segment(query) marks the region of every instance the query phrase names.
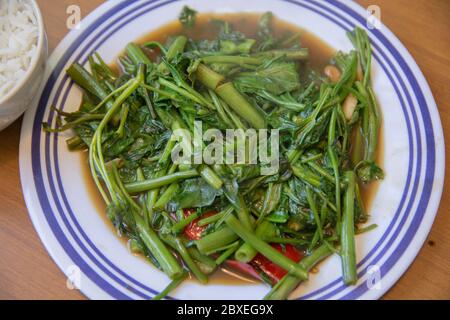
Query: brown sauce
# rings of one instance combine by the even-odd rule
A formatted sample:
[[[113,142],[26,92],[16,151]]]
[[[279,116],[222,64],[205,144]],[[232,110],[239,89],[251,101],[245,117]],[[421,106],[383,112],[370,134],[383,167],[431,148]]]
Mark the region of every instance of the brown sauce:
[[[149,41],[157,41],[164,44],[171,36],[180,35],[185,35],[196,40],[205,39],[214,39],[217,35],[218,29],[211,21],[218,19],[227,21],[232,25],[234,30],[238,30],[244,33],[248,38],[257,38],[258,22],[261,14],[257,13],[239,13],[237,14],[198,14],[195,27],[190,29],[184,29],[178,21],[174,21],[164,25],[135,41],[137,43],[142,44]],[[310,54],[309,67],[321,72],[337,51],[315,35],[290,23],[274,17],[272,27],[275,36],[281,37],[287,34],[300,33],[300,37],[295,41],[300,41],[302,47],[308,47]],[[81,153],[80,158],[82,162],[83,174],[86,186],[97,211],[111,229],[112,232],[117,233],[112,224],[106,217],[106,207],[94,183],[90,172],[86,153]],[[209,284],[224,284],[231,285],[256,283],[256,281],[231,270],[222,269],[210,277]],[[370,207],[378,188],[379,182],[374,182],[367,186],[361,186],[361,191],[366,209],[370,214]],[[377,163],[382,164],[383,157],[382,134],[380,134],[380,141],[378,149],[378,156]],[[155,59],[160,52],[150,51],[149,54],[150,58]],[[120,237],[124,245],[127,246],[127,238]],[[113,64],[111,67],[118,71],[117,65]]]
[[[179,22],[175,21],[168,23],[140,38],[136,42],[142,44],[151,41],[158,41],[164,44],[170,36],[179,35],[184,35],[195,40],[207,39],[210,40],[216,38],[220,28],[212,22],[215,20],[223,20],[229,22],[233,29],[241,31],[249,38],[257,39],[258,26],[258,22],[261,16],[259,13],[217,14],[205,13],[207,14],[198,14],[194,28],[183,28]],[[273,33],[275,37],[283,37],[287,34],[301,33],[298,39],[303,47],[309,48],[310,52],[310,57],[309,62],[311,67],[316,68],[323,68],[330,60],[336,52],[336,50],[316,36],[308,31],[286,21],[274,17],[272,25]],[[154,58],[159,53],[154,53]]]

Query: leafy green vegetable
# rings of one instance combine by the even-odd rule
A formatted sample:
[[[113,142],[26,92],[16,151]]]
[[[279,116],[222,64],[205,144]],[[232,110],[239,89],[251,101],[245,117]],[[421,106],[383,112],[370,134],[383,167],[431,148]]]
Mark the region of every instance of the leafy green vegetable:
[[[241,72],[234,80],[238,87],[242,90],[248,92],[255,92],[255,90],[259,90],[266,91],[275,95],[279,95],[286,92],[294,91],[300,87],[300,83],[298,71],[294,63],[284,62],[275,62],[252,72]]]
[[[273,47],[275,45],[275,41],[272,35],[272,29],[271,25],[273,17],[273,14],[270,12],[265,12],[261,17],[259,21],[259,26],[258,35],[261,40],[260,51],[264,51],[269,49]]]
[[[216,189],[210,185],[203,179],[198,178],[184,181],[182,185],[181,189],[179,193],[175,195],[169,203],[169,211],[175,211],[181,208],[201,208],[209,206],[213,203],[216,197],[221,194],[221,189]]]
[[[267,298],[284,299],[319,261],[334,252],[341,254],[344,281],[349,284],[356,282],[356,268],[354,235],[358,233],[358,224],[367,221],[369,216],[362,199],[360,184],[383,178],[383,171],[376,162],[381,115],[370,81],[371,49],[368,35],[359,27],[348,34],[356,49],[347,53],[339,52],[330,61],[342,74],[337,81],[331,82],[308,64],[309,50],[300,46],[297,33],[278,38],[272,14],[267,12],[260,17],[255,38],[249,37],[226,20],[213,20],[209,26],[196,22],[197,11],[185,6],[178,19],[185,28],[194,28],[168,38],[167,44],[151,41],[144,44],[129,43],[118,60],[120,72],[108,66],[96,52],[88,58],[88,67],[75,63],[68,68],[67,74],[83,91],[83,99],[78,110],[70,113],[54,109],[58,116],[54,126],[44,123],[42,128],[50,133],[71,130],[75,135],[67,140],[69,150],[87,150],[91,175],[107,208],[106,214],[119,233],[130,239],[130,249],[141,254],[173,280],[163,293],[167,293],[187,278],[187,271],[206,284],[209,275],[227,260],[234,259],[251,264],[258,252],[289,273],[273,287]],[[279,137],[278,171],[265,175],[266,164],[250,162],[248,153],[242,163],[178,163],[171,158],[179,147],[212,147],[212,141],[192,139],[200,120],[204,131],[213,129],[225,136],[227,129],[253,130],[269,129],[271,137]],[[285,250],[290,246],[306,252],[306,256],[298,265],[269,244],[277,244]],[[349,120],[341,107],[349,93],[357,99],[357,105]],[[212,39],[189,38],[186,34],[195,34],[197,29],[207,27],[218,32]],[[225,143],[227,148],[216,153],[225,157],[228,151],[249,145],[250,141],[236,139]],[[159,54],[155,59],[146,50],[155,48]],[[260,269],[256,269],[264,280],[270,278]],[[198,229],[194,237],[189,231],[192,226]]]
[[[184,27],[192,28],[195,24],[197,11],[187,6],[184,6],[179,16],[179,20]]]
[[[364,162],[360,162],[356,168],[356,171],[361,180],[366,183],[378,179],[382,179],[384,178],[384,174],[382,170],[373,162],[363,161]]]

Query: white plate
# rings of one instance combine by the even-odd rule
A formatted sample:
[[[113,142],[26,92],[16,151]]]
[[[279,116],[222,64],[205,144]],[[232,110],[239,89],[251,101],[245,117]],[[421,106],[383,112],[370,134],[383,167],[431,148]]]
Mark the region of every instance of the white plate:
[[[358,26],[366,28],[366,11],[354,3],[345,1],[262,0],[256,1],[229,0],[143,1],[108,1],[83,20],[80,29],[72,31],[55,50],[49,61],[42,95],[27,112],[23,123],[20,146],[20,166],[23,191],[31,218],[44,244],[59,267],[74,279],[86,296],[96,299],[104,298],[133,299],[150,298],[168,284],[167,277],[139,258],[132,256],[99,215],[88,194],[81,172],[80,154],[68,152],[65,143],[68,134],[47,134],[41,131],[41,122],[56,120],[51,106],[75,111],[80,100],[80,91],[69,80],[64,71],[74,61],[85,63],[88,56],[96,50],[108,61],[112,61],[122,50],[126,43],[176,18],[183,5],[187,4],[199,10],[209,12],[272,11],[276,16],[310,30],[335,48],[349,51],[352,47],[344,32]],[[377,29],[367,30],[374,47],[373,86],[383,112],[384,150],[384,169],[387,177],[381,184],[371,209],[371,222],[380,225],[376,230],[357,237],[357,252],[359,280],[357,286],[347,287],[342,284],[339,258],[335,255],[321,264],[320,271],[299,287],[290,297],[308,299],[377,299],[393,285],[409,266],[421,247],[431,227],[439,204],[444,178],[444,141],[438,112],[428,85],[415,62],[400,42],[384,25]],[[203,285],[189,282],[175,291],[172,297],[182,299],[260,299],[270,289],[263,285],[241,285],[237,287],[223,284]]]

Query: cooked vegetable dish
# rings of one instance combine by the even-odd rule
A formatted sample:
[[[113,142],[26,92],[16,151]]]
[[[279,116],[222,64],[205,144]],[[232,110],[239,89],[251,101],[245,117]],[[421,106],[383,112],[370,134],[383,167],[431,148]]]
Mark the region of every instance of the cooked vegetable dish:
[[[273,15],[269,12],[260,16],[256,37],[250,38],[226,21],[215,19],[211,22],[218,31],[214,39],[195,39],[182,34],[169,38],[167,42],[149,41],[139,44],[130,42],[118,60],[118,68],[107,65],[99,54],[94,53],[85,67],[75,62],[66,73],[83,91],[83,99],[78,111],[70,113],[55,109],[59,116],[54,124],[42,124],[49,133],[70,130],[75,134],[66,141],[70,150],[87,150],[90,173],[106,206],[106,214],[120,234],[128,239],[130,250],[143,255],[172,281],[155,299],[161,299],[190,276],[206,285],[209,276],[222,267],[235,269],[272,286],[265,299],[286,299],[320,261],[334,253],[341,256],[343,281],[349,286],[357,283],[355,235],[373,229],[376,225],[360,226],[369,219],[362,197],[362,189],[371,182],[383,178],[383,170],[376,164],[381,120],[380,111],[371,86],[371,46],[366,32],[358,28],[347,34],[355,49],[347,53],[337,52],[322,71],[309,67],[310,51],[301,45],[302,35],[297,33],[276,37],[272,29]],[[185,29],[195,28],[197,12],[185,6],[178,19]],[[241,160],[233,155],[225,161],[191,160],[213,149],[209,154],[214,159],[224,159],[230,151],[245,150]],[[248,153],[252,131],[258,138],[257,161]],[[197,138],[199,127],[216,138]],[[235,132],[233,139],[220,140],[229,132]],[[223,142],[224,149],[218,148],[218,142]],[[265,159],[261,150],[267,147]]]

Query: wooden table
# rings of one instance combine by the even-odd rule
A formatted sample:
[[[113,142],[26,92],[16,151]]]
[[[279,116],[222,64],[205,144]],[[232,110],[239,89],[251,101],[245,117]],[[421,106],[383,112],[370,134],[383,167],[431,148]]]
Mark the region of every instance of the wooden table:
[[[21,118],[0,134],[0,295],[0,299],[85,299],[79,291],[66,289],[66,278],[48,255],[30,221],[22,194],[18,164],[18,153]],[[417,61],[432,89],[441,115],[446,141],[450,144],[450,92],[448,88],[450,81],[450,20],[447,16],[450,12],[450,0],[358,0],[364,7],[374,3],[381,8],[381,19],[399,38]],[[449,179],[446,179],[443,196],[438,214],[431,232],[425,244],[413,264],[400,280],[383,298],[388,299],[450,299],[450,206]],[[45,20],[51,52],[67,32],[66,23],[66,7],[75,4],[80,5],[83,17],[104,1],[101,0],[38,0]],[[450,161],[447,160],[446,176],[450,175]],[[446,149],[446,156],[450,160],[450,149]]]

